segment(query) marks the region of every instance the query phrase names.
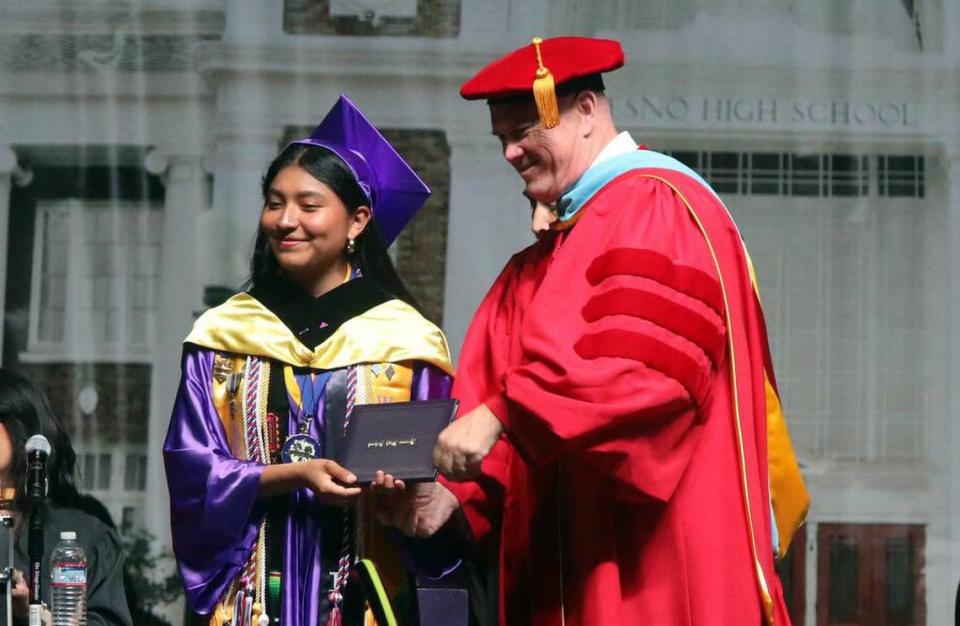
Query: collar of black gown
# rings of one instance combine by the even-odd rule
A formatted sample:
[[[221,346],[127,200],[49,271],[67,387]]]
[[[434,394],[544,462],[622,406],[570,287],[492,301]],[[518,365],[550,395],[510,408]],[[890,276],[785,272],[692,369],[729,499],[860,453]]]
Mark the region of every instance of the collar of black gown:
[[[284,279],[275,280],[269,285],[255,287],[248,293],[271,311],[286,325],[302,344],[312,350],[329,338],[345,322],[364,313],[373,308],[395,298],[372,281],[362,277],[348,281],[317,298]]]

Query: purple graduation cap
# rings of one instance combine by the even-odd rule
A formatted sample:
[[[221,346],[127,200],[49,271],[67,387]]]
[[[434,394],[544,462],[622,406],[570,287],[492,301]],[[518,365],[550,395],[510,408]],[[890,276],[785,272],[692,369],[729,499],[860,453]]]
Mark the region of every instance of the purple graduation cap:
[[[336,154],[347,164],[369,201],[371,210],[387,247],[392,243],[430,195],[430,190],[378,130],[346,96],[341,94],[337,102],[308,138],[296,140],[290,143],[317,146],[327,148]]]

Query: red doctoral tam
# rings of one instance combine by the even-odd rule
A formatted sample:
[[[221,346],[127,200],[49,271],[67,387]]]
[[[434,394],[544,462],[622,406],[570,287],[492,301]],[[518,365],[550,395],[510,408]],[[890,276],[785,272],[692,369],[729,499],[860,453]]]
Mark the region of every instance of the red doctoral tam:
[[[582,37],[565,36],[546,39],[534,38],[531,44],[517,49],[485,66],[460,87],[460,95],[467,100],[482,99],[496,101],[533,95],[536,100],[542,123],[548,128],[555,126],[559,121],[556,100],[556,88],[579,83],[578,79],[598,78],[594,84],[602,85],[598,75],[621,67],[626,59],[620,43],[614,40]],[[587,88],[589,83],[585,82],[582,88]]]

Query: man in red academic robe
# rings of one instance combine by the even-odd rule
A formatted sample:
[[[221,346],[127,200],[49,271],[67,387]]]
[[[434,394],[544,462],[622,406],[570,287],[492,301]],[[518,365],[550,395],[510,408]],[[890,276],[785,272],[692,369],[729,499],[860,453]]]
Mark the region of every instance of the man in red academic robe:
[[[653,626],[790,624],[773,560],[802,520],[807,496],[796,479],[786,494],[770,493],[781,482],[772,467],[795,462],[791,450],[768,451],[768,415],[779,412],[762,313],[748,257],[738,230],[716,194],[695,172],[669,157],[640,148],[627,133],[616,133],[600,74],[622,66],[624,54],[616,41],[566,37],[534,42],[486,66],[460,89],[463,97],[488,99],[494,136],[500,139],[505,159],[519,172],[531,200],[555,206],[558,216],[549,233],[511,259],[480,306],[465,339],[453,395],[461,400],[461,415],[440,435],[434,458],[445,479],[441,486],[420,489],[418,505],[397,523],[410,533],[431,534],[459,508],[476,542],[493,547],[500,562],[500,624]],[[794,517],[775,525],[771,510],[786,506]]]

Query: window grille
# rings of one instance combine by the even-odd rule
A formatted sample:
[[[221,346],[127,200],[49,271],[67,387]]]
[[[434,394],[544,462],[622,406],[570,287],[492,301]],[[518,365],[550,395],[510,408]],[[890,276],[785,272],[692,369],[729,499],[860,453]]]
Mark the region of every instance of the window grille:
[[[892,155],[879,155],[878,160],[878,192],[880,196],[891,197],[908,197],[921,198],[925,197],[925,165],[923,156],[915,155],[898,156]]]
[[[79,483],[83,491],[108,491],[111,487],[112,459],[110,453],[85,453],[77,455],[79,475]]]
[[[146,488],[146,474],[147,456],[144,454],[127,454],[126,459],[124,479],[124,489],[127,491],[144,491]]]
[[[869,166],[868,157],[861,155],[850,155],[832,154],[825,157],[829,160],[827,183],[829,187],[829,195],[835,197],[858,196],[868,196]]]
[[[24,361],[49,361],[64,360],[149,362],[156,308],[155,291],[159,280],[162,213],[142,203],[123,204],[72,200],[42,202],[37,211],[31,289],[30,320],[27,351],[22,357]]]
[[[876,196],[876,182],[870,182],[872,197],[852,199],[802,196],[784,197],[771,204],[769,196],[739,196],[727,202],[756,266],[776,370],[791,435],[803,459],[858,463],[879,461],[912,464],[927,458],[929,420],[936,391],[929,388],[922,349],[931,341],[925,321],[930,309],[924,295],[923,270],[924,200],[917,198],[886,199]],[[863,163],[847,163],[858,171]]]
[[[122,444],[110,446],[79,444],[77,451],[77,472],[76,483],[80,491],[91,495],[102,503],[115,521],[121,521],[133,515],[137,517],[138,523],[142,525],[142,513],[144,509],[146,493],[147,459],[146,449],[141,445],[126,445]]]
[[[770,195],[800,197],[865,197],[870,195],[871,161],[877,162],[878,194],[887,197],[924,197],[925,187],[924,157],[915,155],[903,156],[822,153],[804,154],[777,152],[752,152],[664,151],[701,174],[719,194]]]

